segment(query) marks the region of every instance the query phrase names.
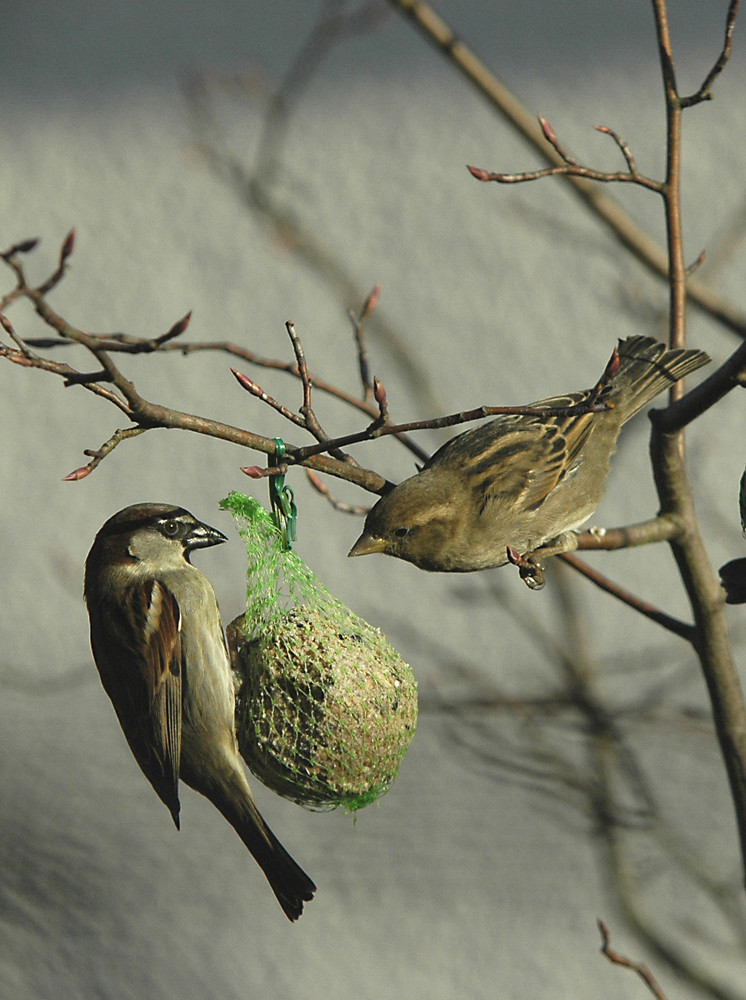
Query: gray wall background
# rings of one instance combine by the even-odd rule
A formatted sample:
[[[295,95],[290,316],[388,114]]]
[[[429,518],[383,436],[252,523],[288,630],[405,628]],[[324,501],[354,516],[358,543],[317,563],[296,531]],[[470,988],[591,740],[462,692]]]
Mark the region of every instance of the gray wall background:
[[[253,490],[238,468],[262,457],[177,432],[156,431],[123,446],[77,485],[60,481],[121,424],[114,409],[47,376],[5,365],[1,368],[3,600],[0,628],[0,995],[14,998],[383,997],[637,997],[643,986],[599,957],[596,917],[608,920],[618,949],[648,961],[673,997],[710,995],[675,974],[627,920],[617,878],[630,887],[659,933],[732,997],[746,997],[739,863],[729,797],[695,659],[687,647],[580,583],[566,581],[580,618],[575,632],[565,622],[559,581],[532,595],[509,569],[460,578],[429,576],[390,559],[345,560],[360,523],[335,513],[294,474],[301,519],[297,549],[336,595],[383,629],[416,670],[423,704],[418,736],[389,795],[357,817],[306,812],[257,787],[259,808],[320,889],[298,926],[289,927],[254,863],[211,805],[185,789],[180,835],[133,763],[91,662],[81,590],[83,561],[99,524],[125,504],[146,499],[176,501],[230,534],[216,501],[232,489]],[[384,380],[395,420],[487,403],[522,402],[594,382],[618,336],[663,330],[666,289],[643,272],[554,180],[509,189],[473,182],[464,164],[519,170],[540,164],[401,18],[395,15],[334,50],[293,114],[276,194],[344,265],[363,294],[381,282],[381,313],[421,372],[410,380],[380,322],[369,329],[373,370]],[[69,274],[50,298],[56,309],[84,329],[156,336],[192,308],[190,339],[231,339],[268,356],[291,358],[283,322],[295,320],[312,369],[355,390],[355,358],[345,309],[362,303],[342,301],[211,173],[197,151],[179,81],[187,70],[242,71],[277,84],[315,21],[313,4],[53,3],[2,5],[0,244],[41,236],[28,271],[44,277],[71,225],[79,237]],[[663,107],[649,5],[451,2],[438,9],[532,111],[546,116],[569,149],[600,168],[620,168],[618,152],[592,125],[608,124],[628,140],[644,173],[661,173]],[[685,218],[688,255],[712,251],[701,273],[743,308],[743,53],[741,33],[714,102],[691,111],[686,118]],[[617,778],[626,840],[624,872],[614,872],[588,806],[596,779],[588,734],[572,709],[545,710],[565,684],[556,653],[578,641],[594,672],[594,689],[616,712],[634,758],[646,770],[655,810],[625,772]],[[736,492],[743,467],[742,400],[733,393],[689,435],[691,470],[714,564],[742,554]],[[145,396],[270,434],[299,438],[235,385],[226,356],[134,360],[125,366]],[[625,433],[597,524],[641,520],[656,511],[642,416]],[[681,88],[695,90],[720,48],[726,4],[670,3]],[[675,615],[688,616],[668,553],[657,549],[596,556],[595,564]],[[230,545],[198,557],[217,589],[226,620],[240,611],[244,590],[245,557],[237,535]],[[225,101],[221,113],[229,142],[246,163],[257,146],[263,101]],[[412,459],[386,441],[360,447],[358,458],[396,480],[412,473]],[[732,339],[693,311],[689,339],[722,361],[734,346]],[[656,235],[661,235],[660,208],[652,196],[626,188],[611,192]],[[317,395],[317,410],[330,429],[343,430],[359,419]],[[296,383],[254,371],[266,390],[298,406]],[[690,853],[726,891],[720,905],[688,865]],[[21,332],[39,331],[23,306],[9,314]],[[362,493],[332,482],[341,498],[364,504]],[[734,637],[743,636],[742,610],[732,610]]]

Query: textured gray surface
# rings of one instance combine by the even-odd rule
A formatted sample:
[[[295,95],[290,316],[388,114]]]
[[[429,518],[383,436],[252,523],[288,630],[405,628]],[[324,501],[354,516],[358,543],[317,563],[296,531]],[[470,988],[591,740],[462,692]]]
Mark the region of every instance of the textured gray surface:
[[[300,553],[338,596],[385,631],[418,673],[423,706],[418,736],[389,795],[357,818],[307,813],[258,788],[260,808],[320,889],[298,926],[287,925],[260,873],[229,828],[208,804],[186,790],[180,835],[130,757],[91,663],[81,593],[82,563],[96,529],[116,508],[144,499],[176,501],[230,533],[216,502],[231,489],[251,487],[238,468],[261,457],[176,432],[157,431],[122,447],[80,484],[59,482],[120,424],[114,409],[49,377],[0,367],[3,484],[0,696],[0,995],[17,998],[378,997],[637,997],[643,986],[598,957],[595,918],[608,919],[618,949],[647,958],[673,997],[704,995],[676,979],[625,925],[587,805],[594,775],[588,740],[576,715],[529,712],[521,702],[551,695],[564,681],[548,646],[570,642],[559,616],[558,586],[531,595],[509,570],[459,578],[434,577],[384,558],[344,560],[360,525],[333,512],[294,475],[301,514]],[[471,181],[463,164],[517,170],[537,163],[407,25],[394,18],[335,52],[291,121],[288,162],[276,181],[285,201],[344,262],[363,293],[380,280],[382,311],[424,373],[415,391],[372,324],[370,351],[397,420],[485,403],[520,402],[593,383],[617,337],[656,330],[666,291],[642,273],[554,181],[508,190]],[[233,70],[262,65],[272,82],[279,79],[312,19],[312,5],[209,3],[198,11],[160,1],[146,6],[80,3],[23,5],[6,22],[0,163],[1,244],[42,236],[29,268],[41,277],[71,225],[79,232],[73,267],[52,298],[56,309],[85,328],[157,336],[191,307],[191,338],[236,340],[268,356],[290,357],[283,322],[294,319],[313,369],[355,388],[354,354],[342,303],[242,208],[194,154],[177,76],[191,67]],[[534,4],[516,20],[513,5],[495,4],[488,24],[480,6],[452,2],[440,8],[532,109],[545,115],[576,154],[614,170],[619,156],[593,124],[610,124],[631,143],[643,171],[660,170],[662,113],[650,11],[592,4]],[[665,819],[727,885],[740,878],[727,789],[709,724],[695,714],[706,702],[694,659],[684,646],[581,585],[576,590],[587,650],[597,663],[599,691],[618,707],[650,706],[629,722],[629,743],[645,765]],[[738,47],[713,104],[692,111],[687,123],[686,215],[688,256],[712,245],[742,206],[744,62]],[[633,791],[622,788],[632,857],[651,911],[670,936],[732,983],[730,996],[746,996],[733,932],[660,846]],[[734,397],[692,431],[690,463],[714,564],[742,553],[736,499],[743,458],[740,444],[741,400]],[[236,386],[221,355],[127,365],[146,396],[268,433],[292,433]],[[626,431],[597,523],[639,520],[655,511],[642,416]],[[718,50],[724,12],[689,2],[674,11],[680,78],[693,89]],[[657,551],[599,557],[596,563],[677,615],[688,614],[668,556]],[[238,538],[197,560],[217,588],[226,621],[239,611],[243,595],[244,554]],[[357,456],[395,480],[411,473],[412,459],[381,442],[360,448]],[[743,247],[737,242],[726,264],[710,278],[744,308]],[[227,114],[236,149],[251,150],[258,126],[256,111],[234,105]],[[627,190],[614,193],[657,234],[659,207],[651,196]],[[729,338],[693,315],[691,342],[725,358]],[[318,411],[331,428],[349,428],[350,416],[318,398]],[[297,386],[258,372],[270,392],[299,404]],[[494,699],[492,710],[443,711],[443,703]],[[340,496],[364,503],[355,490],[334,485]]]

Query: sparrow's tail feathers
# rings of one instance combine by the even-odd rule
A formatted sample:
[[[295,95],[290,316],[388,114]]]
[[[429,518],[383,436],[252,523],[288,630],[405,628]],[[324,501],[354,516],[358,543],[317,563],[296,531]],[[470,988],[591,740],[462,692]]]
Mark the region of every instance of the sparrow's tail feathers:
[[[620,408],[625,422],[665,389],[670,388],[681,378],[710,362],[709,356],[701,350],[680,348],[672,349],[650,337],[634,336],[621,341],[618,346],[619,368],[611,377],[607,391],[610,399]]]
[[[311,900],[316,890],[315,884],[286,850],[267,825],[252,801],[251,808],[242,809],[243,815],[239,823],[233,824],[236,831],[263,871],[279,903],[289,920],[295,921],[302,915],[304,902]]]
[[[316,890],[315,884],[285,849],[265,822],[254,802],[242,767],[236,762],[231,761],[220,777],[208,791],[201,782],[197,788],[209,798],[233,827],[263,871],[284,912],[292,922],[302,915],[304,902],[311,900]],[[188,775],[185,779],[190,783]]]
[[[254,836],[261,841],[253,846],[241,831],[238,832],[262,868],[284,912],[291,921],[297,920],[302,915],[304,902],[311,900],[316,892],[316,885],[286,850],[266,824],[262,820],[263,828],[260,834],[258,830]],[[270,849],[265,852],[264,845],[267,841]]]

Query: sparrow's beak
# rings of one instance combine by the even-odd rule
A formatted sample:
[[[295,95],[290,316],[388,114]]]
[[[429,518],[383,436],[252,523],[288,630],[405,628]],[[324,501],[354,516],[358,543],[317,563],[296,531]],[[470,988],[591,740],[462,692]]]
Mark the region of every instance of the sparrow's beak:
[[[227,536],[218,530],[203,523],[197,523],[184,539],[185,548],[189,551],[200,548],[213,546],[227,541]]]
[[[372,535],[364,531],[348,553],[348,557],[353,557],[376,553],[382,553],[386,551],[386,543],[384,539]]]

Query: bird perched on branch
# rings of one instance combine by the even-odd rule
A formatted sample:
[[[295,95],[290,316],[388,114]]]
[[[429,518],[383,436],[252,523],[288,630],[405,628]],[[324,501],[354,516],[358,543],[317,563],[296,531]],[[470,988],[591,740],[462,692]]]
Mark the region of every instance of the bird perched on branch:
[[[400,558],[428,571],[459,572],[481,570],[515,561],[529,586],[541,586],[540,558],[575,547],[574,531],[594,512],[601,499],[611,457],[622,425],[658,394],[711,360],[700,350],[670,349],[648,337],[634,336],[620,342],[599,382],[591,389],[541,400],[524,409],[547,412],[504,415],[452,438],[430,458],[419,472],[387,492],[368,513],[363,532],[350,551],[350,557],[379,552]]]
[[[234,828],[263,871],[289,920],[296,920],[315,891],[315,885],[274,836],[255,806],[237,746],[235,730],[235,688],[215,593],[208,579],[190,563],[190,552],[226,541],[223,533],[202,523],[185,509],[155,502],[129,506],[109,519],[98,532],[86,562],[84,592],[89,614],[92,651],[104,687],[110,698],[135,759],[179,827],[179,780],[207,797]]]

